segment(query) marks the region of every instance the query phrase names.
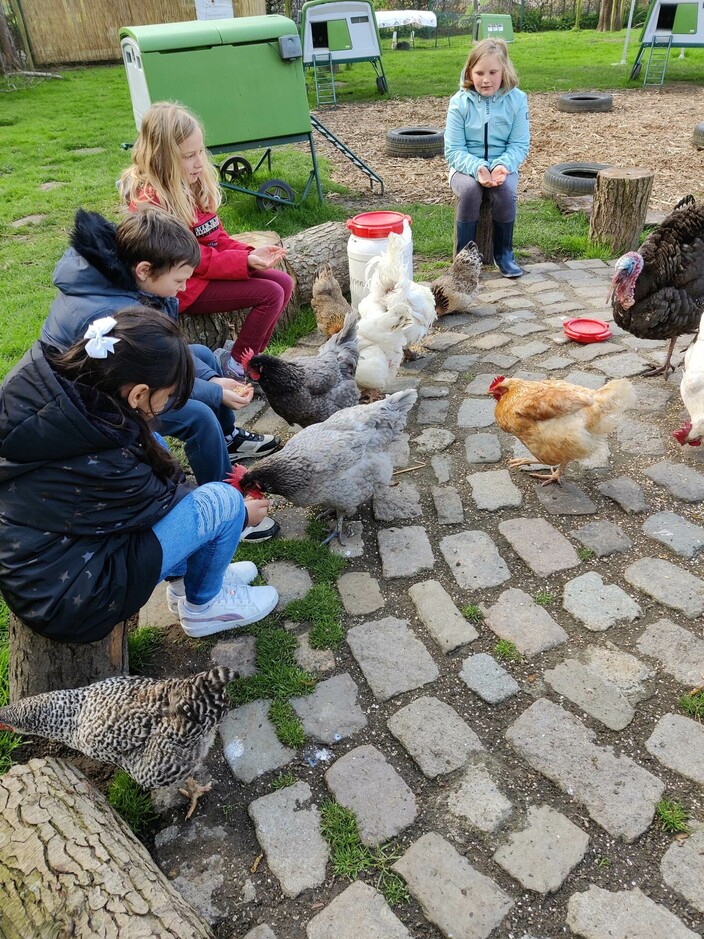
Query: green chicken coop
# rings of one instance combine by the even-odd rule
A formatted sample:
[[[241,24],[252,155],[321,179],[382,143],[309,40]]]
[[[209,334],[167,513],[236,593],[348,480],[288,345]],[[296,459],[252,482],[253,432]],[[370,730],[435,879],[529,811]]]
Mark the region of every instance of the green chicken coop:
[[[322,195],[305,82],[300,38],[293,21],[280,15],[123,27],[120,31],[121,48],[129,86],[135,123],[139,130],[143,115],[154,101],[179,101],[195,113],[205,126],[205,144],[212,153],[231,153],[237,150],[265,148],[265,153],[254,171],[267,159],[271,168],[271,147],[302,141],[309,142],[313,166],[302,200],[315,180],[320,200]],[[253,171],[248,161],[236,156],[221,165],[221,180],[226,187],[261,197],[263,192],[248,189],[245,185]],[[281,180],[272,180],[261,208],[293,203],[293,190]]]

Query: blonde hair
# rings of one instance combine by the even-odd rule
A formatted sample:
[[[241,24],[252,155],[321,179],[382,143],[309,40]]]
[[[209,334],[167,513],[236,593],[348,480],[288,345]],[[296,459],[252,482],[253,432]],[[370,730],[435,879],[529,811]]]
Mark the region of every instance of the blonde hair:
[[[509,57],[507,44],[504,40],[488,38],[478,42],[471,50],[463,71],[463,78],[462,83],[465,90],[473,89],[474,85],[471,78],[471,73],[482,58],[493,55],[497,57],[502,69],[502,78],[501,89],[506,93],[518,86],[518,76],[515,68]]]
[[[140,132],[131,153],[131,165],[122,174],[119,187],[123,202],[156,201],[160,206],[190,227],[194,224],[198,211],[216,211],[222,200],[217,171],[214,165],[208,160],[197,183],[191,186],[184,177],[179,146],[198,130],[203,131],[201,123],[187,108],[173,102],[159,102],[152,105],[143,117]]]

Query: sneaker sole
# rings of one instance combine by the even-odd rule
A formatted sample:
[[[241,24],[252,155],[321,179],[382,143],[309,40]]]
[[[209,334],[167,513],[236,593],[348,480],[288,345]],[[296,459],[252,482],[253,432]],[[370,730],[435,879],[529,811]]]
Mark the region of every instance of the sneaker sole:
[[[283,447],[282,443],[268,448],[259,448],[258,450],[246,451],[233,453],[228,450],[230,462],[234,464],[242,460],[259,458],[270,455],[278,451]]]
[[[260,621],[270,614],[275,608],[278,602],[278,598],[264,611],[260,611],[256,616],[236,621],[221,619],[204,623],[194,623],[190,626],[187,619],[185,623],[182,619],[181,625],[186,635],[192,638],[200,638],[222,632],[242,629],[247,626]]]
[[[280,532],[281,527],[278,522],[274,522],[270,529],[263,533],[255,533],[247,537],[240,537],[240,543],[246,544],[250,543],[251,544],[261,543],[274,537]]]

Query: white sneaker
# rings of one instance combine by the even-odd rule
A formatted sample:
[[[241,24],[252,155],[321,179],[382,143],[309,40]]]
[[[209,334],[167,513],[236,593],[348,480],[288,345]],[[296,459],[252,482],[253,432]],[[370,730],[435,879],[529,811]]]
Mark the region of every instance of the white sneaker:
[[[185,598],[179,601],[178,608],[181,625],[188,636],[198,638],[229,630],[245,627],[264,618],[276,607],[278,600],[278,592],[274,587],[268,586],[252,587],[239,584],[230,589],[224,587],[204,608],[197,610],[192,609]]]
[[[224,574],[222,586],[228,589],[232,589],[235,585],[240,584],[249,585],[256,577],[258,573],[255,563],[248,561],[230,563]],[[176,614],[179,612],[178,601],[185,598],[185,591],[177,592],[173,587],[172,583],[167,582],[166,591],[166,596],[168,607],[171,612]]]

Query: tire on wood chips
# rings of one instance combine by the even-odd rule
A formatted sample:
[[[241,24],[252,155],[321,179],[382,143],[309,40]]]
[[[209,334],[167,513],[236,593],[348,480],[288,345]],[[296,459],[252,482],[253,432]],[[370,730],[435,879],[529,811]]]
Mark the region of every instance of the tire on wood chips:
[[[698,149],[704,149],[704,122],[700,122],[702,123],[697,124],[693,131],[692,140],[693,145]]]
[[[612,110],[612,98],[611,94],[578,92],[562,94],[558,99],[556,106],[559,111],[570,113],[591,112],[608,112]]]
[[[387,155],[397,157],[417,157],[430,158],[444,153],[444,130],[429,126],[407,126],[388,131],[385,138],[385,151]]]
[[[542,182],[542,192],[548,196],[557,194],[577,196],[594,194],[596,178],[599,171],[608,168],[611,164],[583,163],[560,163],[547,168],[544,174]]]

